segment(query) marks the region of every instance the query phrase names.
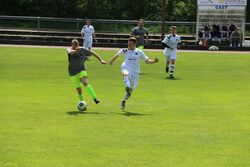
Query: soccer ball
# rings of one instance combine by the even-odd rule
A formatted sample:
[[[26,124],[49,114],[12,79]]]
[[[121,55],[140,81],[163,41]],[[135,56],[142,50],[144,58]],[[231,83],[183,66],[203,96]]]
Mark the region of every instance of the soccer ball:
[[[220,49],[216,46],[211,46],[210,48],[209,46],[209,51],[218,51]]]
[[[87,103],[84,101],[79,101],[77,105],[77,109],[80,111],[85,111],[87,108]]]

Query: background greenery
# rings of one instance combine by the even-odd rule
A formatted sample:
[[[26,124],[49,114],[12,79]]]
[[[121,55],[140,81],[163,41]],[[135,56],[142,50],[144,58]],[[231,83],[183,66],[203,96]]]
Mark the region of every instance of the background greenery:
[[[144,18],[148,20],[161,20],[161,6],[162,8],[161,0],[69,0],[71,1],[65,0],[2,0],[0,2],[0,15],[11,15],[34,16],[64,17],[75,18],[80,18],[103,19],[127,19],[136,20],[140,18]],[[197,0],[166,0],[167,12],[164,18],[169,21],[173,20],[178,21],[196,21],[196,16]],[[247,13],[247,22],[250,22],[250,0],[248,0]]]

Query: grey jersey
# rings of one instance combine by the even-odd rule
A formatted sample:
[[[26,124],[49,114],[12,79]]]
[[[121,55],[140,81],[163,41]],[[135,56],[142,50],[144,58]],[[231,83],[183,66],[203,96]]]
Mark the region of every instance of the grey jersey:
[[[78,73],[82,71],[86,70],[85,66],[84,64],[87,56],[91,56],[91,51],[90,51],[86,49],[81,47],[78,53],[74,55],[72,55],[68,54],[68,59],[69,63],[68,70],[70,76],[76,75]],[[68,48],[67,51],[67,53],[72,49],[70,48]]]
[[[131,35],[132,36],[136,36],[134,37],[139,36],[139,38],[137,38],[137,46],[143,45],[144,47],[144,38],[145,34],[148,34],[148,30],[145,28],[136,27],[132,30]]]

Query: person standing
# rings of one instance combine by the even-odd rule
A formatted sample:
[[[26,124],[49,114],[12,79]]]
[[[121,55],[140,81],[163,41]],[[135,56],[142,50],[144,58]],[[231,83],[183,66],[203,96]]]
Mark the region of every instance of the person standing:
[[[91,24],[91,22],[89,19],[86,21],[86,25],[84,26],[83,27],[81,31],[81,35],[83,40],[84,40],[83,47],[88,48],[86,49],[91,50],[93,43],[93,37],[95,40],[95,42],[97,42],[94,28]]]
[[[148,43],[149,35],[148,30],[145,28],[144,27],[145,21],[142,19],[140,19],[137,27],[134,27],[132,31],[130,36],[133,37],[135,37],[137,41],[137,43],[136,47],[142,50],[144,49],[144,39],[146,34],[146,43]]]

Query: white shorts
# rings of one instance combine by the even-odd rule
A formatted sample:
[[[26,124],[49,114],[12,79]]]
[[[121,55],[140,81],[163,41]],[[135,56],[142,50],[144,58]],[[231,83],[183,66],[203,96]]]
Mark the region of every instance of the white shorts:
[[[131,72],[127,69],[122,68],[122,73],[124,74],[128,74],[130,82],[130,88],[133,89],[136,87],[137,87],[139,80],[139,74],[137,73],[133,73]]]
[[[171,60],[169,59],[173,60],[176,60],[176,52],[170,53],[165,53],[164,51],[164,55],[165,55],[167,60]]]
[[[93,39],[85,39],[83,45],[83,47],[87,48],[91,48],[93,43]]]

